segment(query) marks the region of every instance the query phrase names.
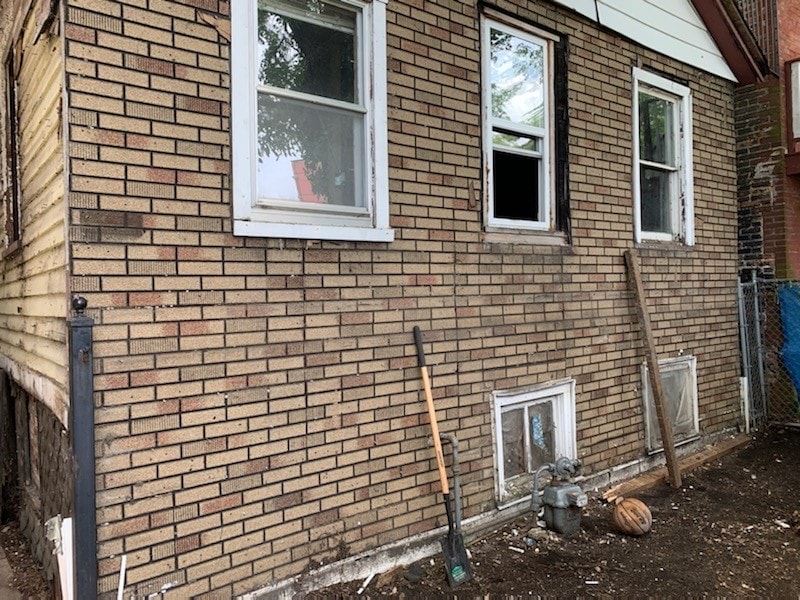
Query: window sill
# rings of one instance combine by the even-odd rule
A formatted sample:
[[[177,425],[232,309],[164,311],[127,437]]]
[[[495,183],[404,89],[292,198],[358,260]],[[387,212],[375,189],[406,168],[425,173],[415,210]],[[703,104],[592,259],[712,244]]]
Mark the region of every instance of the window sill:
[[[392,242],[394,238],[394,230],[389,228],[374,228],[332,225],[315,225],[259,222],[242,220],[235,220],[233,232],[235,236],[324,240],[381,242]]]
[[[3,250],[2,257],[5,259],[13,255],[18,252],[21,247],[21,243],[20,240],[15,240],[17,241],[12,242],[8,247]]]
[[[682,439],[679,441],[675,441],[674,445],[676,448],[695,442],[699,440],[701,436],[698,432],[693,432],[686,438]],[[652,456],[664,453],[664,449],[662,445],[660,447],[648,450],[647,451],[647,456]]]
[[[533,232],[529,230],[509,230],[487,227],[482,236],[482,241],[486,243],[522,244],[535,245],[564,246],[568,246],[569,242],[566,234],[562,232],[553,232],[547,231],[537,232]]]
[[[683,251],[687,252],[692,250],[694,246],[681,241],[672,240],[670,241],[664,240],[648,239],[644,239],[634,245],[637,249],[648,250],[673,251]]]

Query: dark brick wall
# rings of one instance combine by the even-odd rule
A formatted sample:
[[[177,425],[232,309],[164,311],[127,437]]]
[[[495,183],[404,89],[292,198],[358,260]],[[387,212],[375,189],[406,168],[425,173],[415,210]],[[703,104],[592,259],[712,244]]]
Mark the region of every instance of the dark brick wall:
[[[766,56],[771,69],[777,72],[779,67],[778,46],[778,29],[777,20],[778,10],[776,6],[776,0],[738,0],[738,4],[755,37]]]
[[[17,453],[16,449],[14,400],[10,392],[10,383],[6,377],[0,377],[0,524],[12,518],[16,499],[17,481]]]
[[[45,521],[58,514],[66,517],[72,514],[72,490],[73,472],[68,435],[55,415],[44,405],[13,382],[10,387],[15,407],[15,433],[17,451],[17,466],[20,528],[30,543],[33,555],[43,567],[48,579],[58,578],[57,558],[53,553],[53,543],[45,538]]]
[[[736,91],[735,111],[739,206],[739,249],[740,269],[747,271],[755,269],[761,276],[773,276],[775,272],[776,255],[779,251],[775,233],[782,223],[780,206],[775,204],[783,185],[784,172],[779,79],[773,77],[763,84],[744,86]]]

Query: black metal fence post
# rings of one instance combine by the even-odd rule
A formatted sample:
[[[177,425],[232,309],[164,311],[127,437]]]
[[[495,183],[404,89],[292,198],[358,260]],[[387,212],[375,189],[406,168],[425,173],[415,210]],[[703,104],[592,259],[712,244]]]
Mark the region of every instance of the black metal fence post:
[[[97,597],[97,575],[95,465],[93,375],[93,319],[83,314],[88,303],[84,297],[76,297],[71,304],[76,314],[69,321],[70,354],[69,358],[71,431],[73,453],[75,461],[74,500],[74,550],[75,598],[86,599]]]

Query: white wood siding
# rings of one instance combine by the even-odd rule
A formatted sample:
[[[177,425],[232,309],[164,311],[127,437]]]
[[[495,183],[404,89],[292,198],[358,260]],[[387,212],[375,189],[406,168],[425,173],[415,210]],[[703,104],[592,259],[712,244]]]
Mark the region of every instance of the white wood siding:
[[[643,46],[705,71],[732,81],[737,80],[690,0],[553,0],[558,4],[568,7]]]
[[[67,414],[67,339],[66,318],[67,306],[64,189],[64,157],[61,136],[62,51],[59,36],[44,34],[32,45],[30,19],[27,30],[23,32],[23,53],[17,84],[19,144],[19,172],[21,195],[21,248],[0,261],[0,366],[49,407],[64,422]]]

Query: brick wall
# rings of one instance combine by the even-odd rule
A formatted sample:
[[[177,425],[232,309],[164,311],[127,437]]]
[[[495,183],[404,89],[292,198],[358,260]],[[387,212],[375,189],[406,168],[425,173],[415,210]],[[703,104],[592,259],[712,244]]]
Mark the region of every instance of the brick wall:
[[[781,67],[778,52],[778,0],[737,0],[740,9],[759,45],[764,52],[770,68],[777,73]]]
[[[111,598],[115,593],[121,554],[128,556],[128,591],[143,596],[171,583],[177,597],[241,594],[324,563],[430,530],[444,523],[411,332],[414,323],[424,328],[441,430],[459,433],[465,517],[495,509],[490,392],[572,376],[577,380],[578,450],[589,474],[644,455],[640,368],[644,356],[621,254],[632,245],[631,134],[632,66],[651,66],[687,82],[694,92],[696,247],[645,247],[642,259],[659,350],[664,356],[697,355],[701,429],[709,434],[734,425],[738,417],[738,362],[735,283],[736,225],[732,88],[728,83],[657,56],[544,2],[504,3],[504,8],[568,36],[572,246],[483,242],[480,207],[470,208],[470,183],[480,182],[480,148],[478,15],[474,3],[393,1],[388,5],[390,209],[397,240],[389,244],[236,238],[230,232],[227,3],[213,0],[69,0],[66,5],[72,289],[87,297],[95,326],[100,591]]]
[[[739,0],[743,14],[769,59],[770,66],[777,75],[756,86],[747,86],[737,91],[737,124],[743,124],[737,131],[738,162],[742,167],[739,172],[740,216],[740,266],[744,269],[756,268],[765,274],[788,278],[800,276],[800,177],[786,175],[784,153],[791,151],[786,114],[786,90],[785,62],[800,58],[800,32],[795,25],[800,17],[800,5],[796,2],[777,2],[773,0]],[[760,241],[756,232],[756,227],[760,229]]]
[[[42,567],[48,579],[58,579],[58,566],[53,543],[46,539],[45,522],[56,515],[72,516],[73,487],[73,466],[68,435],[55,415],[41,402],[14,383],[7,379],[7,374],[0,372],[5,390],[13,398],[15,422],[13,432],[16,439],[16,467],[13,479],[15,488],[12,493],[16,496],[19,524],[21,530],[30,543],[31,552]]]
[[[739,250],[740,268],[747,271],[754,270],[761,276],[771,277],[775,275],[776,263],[780,262],[784,240],[780,233],[784,228],[782,193],[785,179],[784,152],[780,82],[777,77],[770,77],[765,82],[737,88],[735,118],[736,126],[739,206]]]
[[[782,233],[785,240],[785,265],[782,271],[783,276],[794,278],[800,277],[800,175],[785,178],[784,198],[785,206],[785,227]],[[779,54],[782,62],[800,59],[800,31],[796,25],[800,19],[800,3],[783,1],[778,3],[778,17],[780,25],[778,30],[779,42]],[[788,94],[787,87],[789,83],[784,76],[783,83],[783,92],[785,98]],[[799,147],[790,147],[789,151],[800,151]]]

